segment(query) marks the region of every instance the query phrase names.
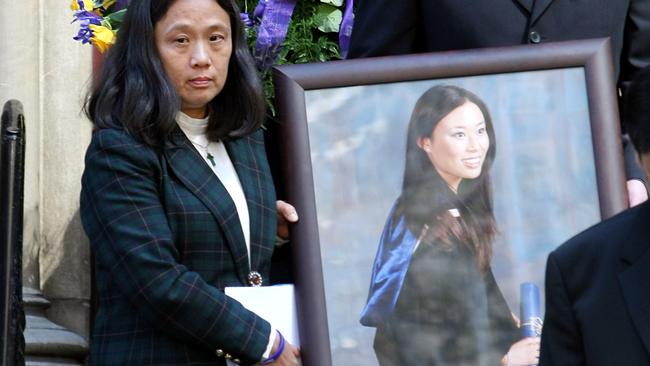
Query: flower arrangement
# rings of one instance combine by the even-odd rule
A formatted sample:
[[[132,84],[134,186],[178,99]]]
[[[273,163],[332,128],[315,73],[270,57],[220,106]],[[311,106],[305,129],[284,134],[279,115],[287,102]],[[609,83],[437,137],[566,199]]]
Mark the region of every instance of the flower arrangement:
[[[74,12],[73,18],[73,22],[79,22],[80,28],[76,36],[73,37],[74,40],[80,41],[84,44],[91,43],[103,54],[115,41],[119,26],[122,21],[126,9],[117,10],[121,4],[116,0],[72,0],[70,7]]]
[[[353,0],[238,0],[238,5],[243,12],[242,17],[247,25],[247,38],[261,74],[268,106],[271,114],[275,116],[274,100],[274,90],[269,66],[276,65],[291,64],[313,62],[322,62],[341,59],[345,56],[353,22]],[[289,13],[291,18],[287,25],[280,20],[274,19],[274,12]],[[278,31],[278,23],[286,28],[284,33],[268,36],[269,28],[271,33]],[[280,40],[280,47],[276,42]],[[290,5],[294,6],[289,10]]]
[[[272,65],[276,65],[335,60],[345,56],[352,28],[353,12],[353,0],[235,0],[242,11],[241,17],[246,27],[247,40],[255,59],[264,83],[264,89],[270,111],[274,115],[274,107],[273,103],[274,91],[269,70]],[[74,39],[85,44],[90,43],[103,53],[115,42],[129,0],[72,0],[71,8],[74,12],[73,22],[79,22],[80,28]]]

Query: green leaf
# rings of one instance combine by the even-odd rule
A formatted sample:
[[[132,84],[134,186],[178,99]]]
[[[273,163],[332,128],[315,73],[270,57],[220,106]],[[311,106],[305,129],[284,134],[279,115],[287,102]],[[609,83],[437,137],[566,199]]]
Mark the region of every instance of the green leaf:
[[[336,5],[345,2],[340,0],[297,1],[288,30],[287,35],[277,61],[276,65],[302,63],[340,59],[337,31],[340,26],[340,14],[338,19],[331,20],[327,17],[337,9]],[[273,82],[269,70],[261,73],[270,120],[276,115]],[[248,43],[251,49],[254,50],[258,29],[254,27],[247,30],[246,34]],[[250,11],[255,8],[259,0],[236,0],[242,9],[246,9]],[[326,24],[327,27],[318,28]]]
[[[325,4],[321,4],[318,8],[316,13],[314,16],[314,23],[319,31],[326,33],[338,32],[342,18],[342,12],[338,9],[330,5]]]
[[[343,0],[321,0],[322,3],[325,3],[333,5],[337,7],[339,7],[343,5]]]
[[[124,17],[127,9],[122,9],[120,10],[112,13],[104,18],[112,24],[118,24],[122,23]]]

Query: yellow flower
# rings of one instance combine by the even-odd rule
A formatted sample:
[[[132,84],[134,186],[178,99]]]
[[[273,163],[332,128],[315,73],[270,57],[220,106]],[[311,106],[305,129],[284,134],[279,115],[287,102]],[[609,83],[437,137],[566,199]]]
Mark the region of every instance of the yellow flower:
[[[70,7],[73,11],[77,11],[81,10],[92,11],[94,8],[94,1],[92,0],[72,0]],[[80,4],[79,5],[80,1],[83,5],[83,9],[81,9]]]
[[[103,0],[102,3],[102,7],[105,9],[107,9],[113,5],[116,1],[117,0]]]
[[[116,38],[114,32],[105,26],[90,24],[89,27],[94,35],[90,39],[91,43],[103,54],[110,46],[114,44]]]

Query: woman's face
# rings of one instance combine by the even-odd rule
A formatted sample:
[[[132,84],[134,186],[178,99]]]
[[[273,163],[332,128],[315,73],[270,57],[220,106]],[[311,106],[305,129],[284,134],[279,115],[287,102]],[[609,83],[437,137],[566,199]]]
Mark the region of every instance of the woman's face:
[[[231,24],[227,12],[214,0],[177,0],[171,6],[166,13],[155,25],[155,44],[165,70],[181,100],[181,111],[194,118],[204,118],[207,113],[207,104],[220,93],[227,79],[229,61],[232,51]]]
[[[468,102],[453,110],[439,121],[433,130],[430,137],[420,137],[417,144],[427,155],[433,166],[449,186],[456,192],[462,179],[470,179],[477,178],[481,173],[482,168],[490,143],[483,114],[476,104]]]

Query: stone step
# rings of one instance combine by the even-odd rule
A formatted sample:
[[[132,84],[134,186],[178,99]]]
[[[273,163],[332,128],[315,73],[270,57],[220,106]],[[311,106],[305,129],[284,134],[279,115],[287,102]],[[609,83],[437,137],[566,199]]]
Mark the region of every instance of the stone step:
[[[83,365],[83,361],[88,354],[89,348],[87,340],[79,335],[49,320],[45,315],[45,311],[51,303],[38,290],[24,287],[23,292],[26,319],[25,342],[25,355],[26,365],[38,366]]]

